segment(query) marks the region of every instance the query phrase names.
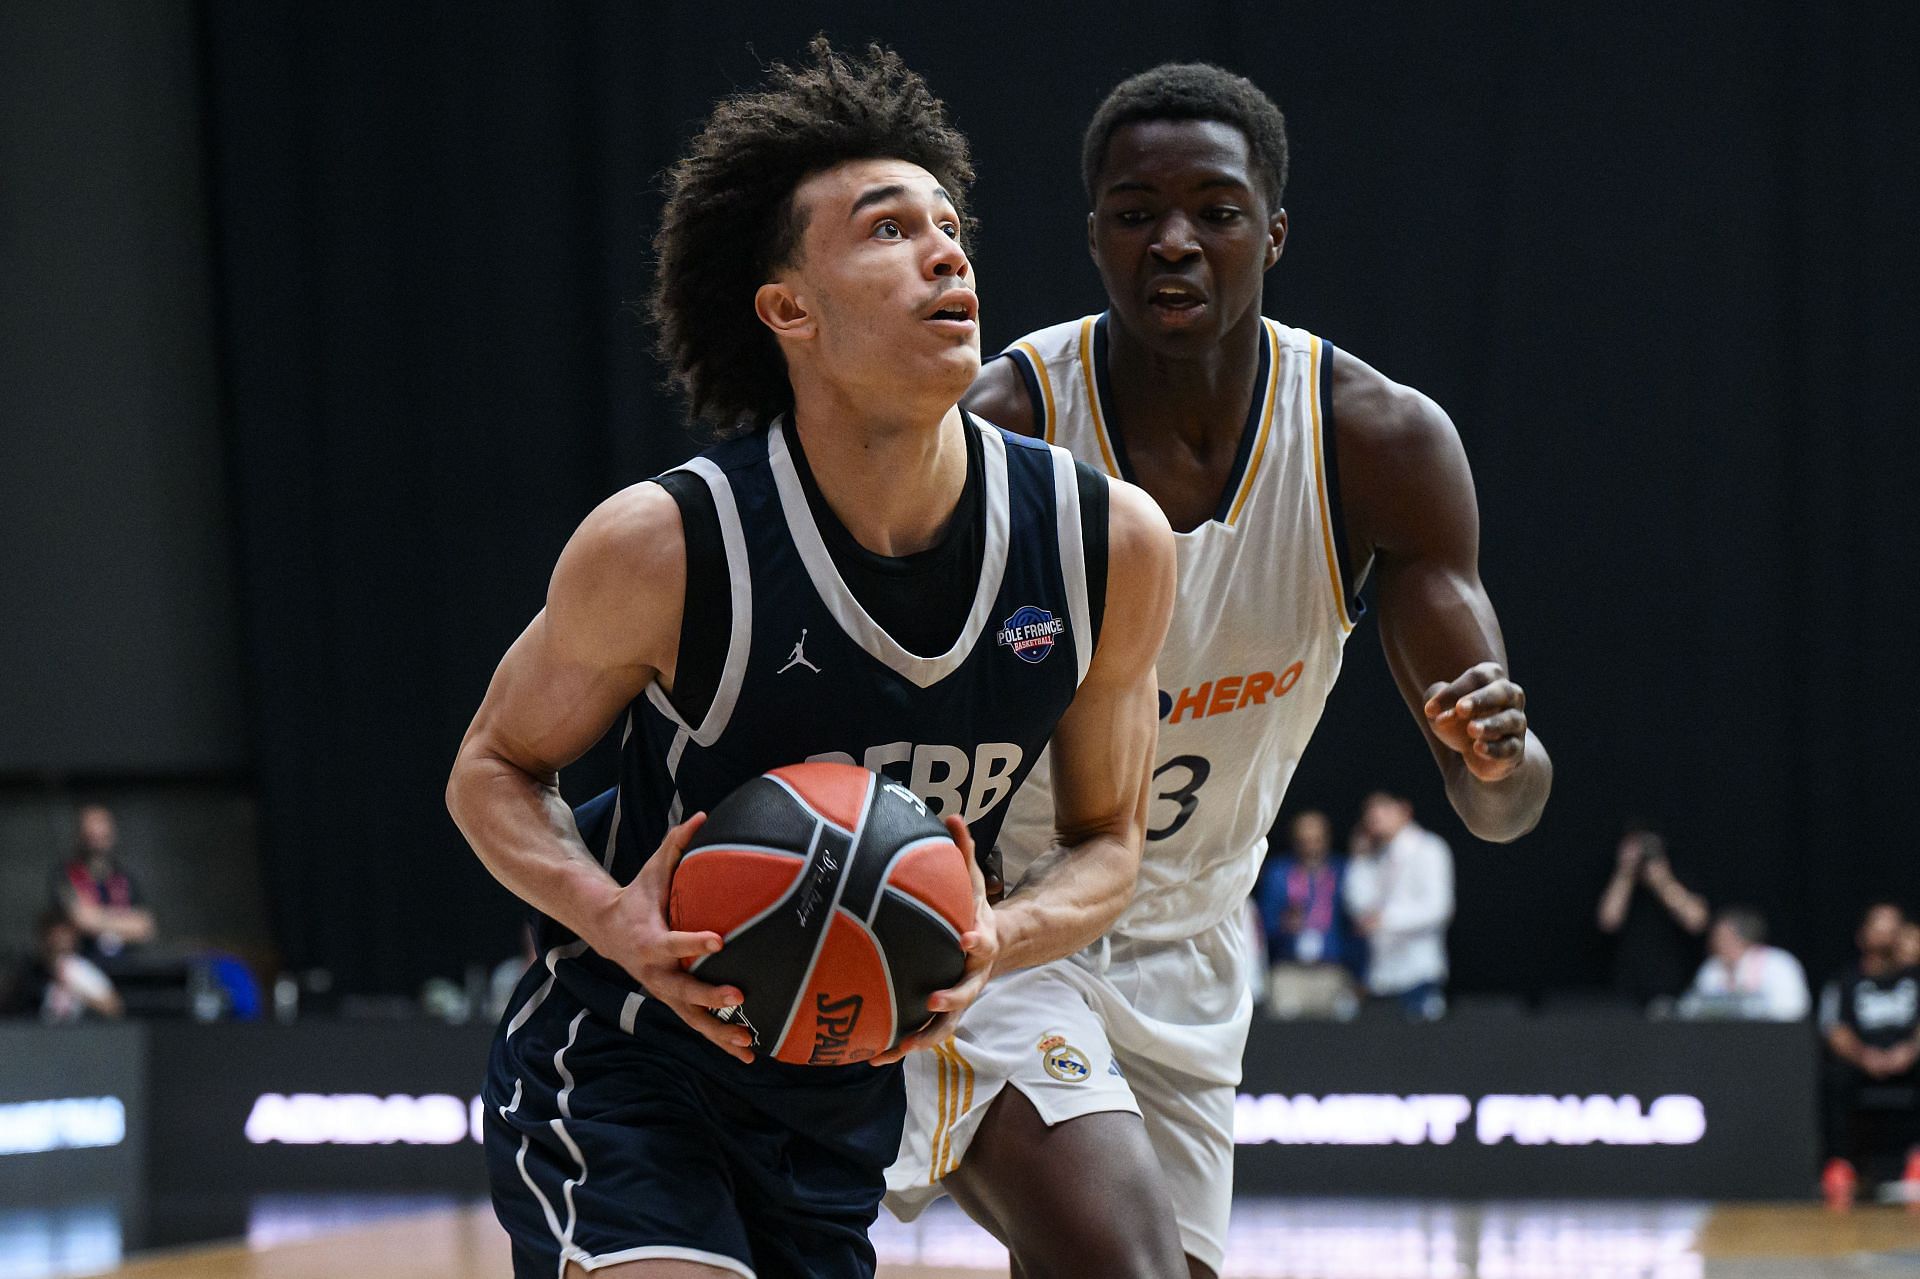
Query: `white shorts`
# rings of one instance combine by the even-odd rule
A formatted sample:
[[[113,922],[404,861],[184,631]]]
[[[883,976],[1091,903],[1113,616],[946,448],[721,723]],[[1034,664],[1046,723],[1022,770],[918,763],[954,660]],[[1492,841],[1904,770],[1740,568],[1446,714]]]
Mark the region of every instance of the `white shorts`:
[[[1232,1192],[1234,1102],[1252,1011],[1247,937],[1237,913],[1205,933],[1175,942],[1144,942],[1116,936],[1063,960],[996,978],[962,1017],[955,1039],[939,1049],[912,1054],[906,1061],[907,1115],[900,1155],[888,1173],[886,1204],[902,1220],[911,1220],[943,1192],[940,1180],[960,1163],[988,1105],[1008,1083],[1017,1086],[1049,1125],[1092,1113],[1121,1110],[1141,1115],[1170,1191],[1185,1251],[1218,1272],[1223,1262]]]

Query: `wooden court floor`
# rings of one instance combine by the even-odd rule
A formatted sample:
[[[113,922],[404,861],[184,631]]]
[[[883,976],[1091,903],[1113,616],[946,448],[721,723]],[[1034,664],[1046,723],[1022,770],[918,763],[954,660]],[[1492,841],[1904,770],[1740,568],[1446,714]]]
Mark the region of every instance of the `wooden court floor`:
[[[1920,1275],[1920,1209],[1867,1206],[1839,1215],[1816,1205],[1463,1205],[1337,1201],[1274,1201],[1239,1208],[1224,1279],[1827,1279]],[[90,1273],[138,1279],[508,1279],[506,1242],[486,1207],[428,1212],[261,1247],[234,1244],[189,1248],[129,1259],[114,1269]],[[929,1228],[891,1224],[875,1236],[883,1258],[879,1279],[972,1279],[1005,1272],[1003,1255],[954,1212]]]

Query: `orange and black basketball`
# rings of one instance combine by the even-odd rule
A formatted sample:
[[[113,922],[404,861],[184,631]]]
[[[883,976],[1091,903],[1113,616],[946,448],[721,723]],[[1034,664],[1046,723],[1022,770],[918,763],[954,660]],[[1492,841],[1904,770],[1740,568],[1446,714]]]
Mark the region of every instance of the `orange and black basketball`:
[[[738,788],[713,809],[677,868],[670,893],[670,918],[675,929],[718,932],[724,948],[687,965],[705,981],[739,987],[745,1001],[726,1018],[749,1026],[756,1050],[794,1064],[835,1065],[864,1061],[886,1050],[929,1020],[928,996],[957,982],[965,965],[959,937],[974,924],[973,891],[964,855],[921,801],[904,787],[851,764],[807,763],[772,770]]]

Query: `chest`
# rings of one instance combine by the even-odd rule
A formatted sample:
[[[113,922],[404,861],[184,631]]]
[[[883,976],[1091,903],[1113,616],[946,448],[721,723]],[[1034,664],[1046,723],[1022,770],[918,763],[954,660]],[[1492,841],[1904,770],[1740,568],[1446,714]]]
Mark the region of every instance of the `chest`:
[[[1129,457],[1137,483],[1155,500],[1176,532],[1185,534],[1201,528],[1216,516],[1229,485],[1235,480],[1240,451],[1238,438],[1214,440],[1196,447],[1182,438],[1152,431],[1128,441]]]
[[[1886,985],[1870,981],[1861,981],[1855,986],[1854,997],[1855,1019],[1860,1029],[1868,1031],[1910,1027],[1920,1021],[1920,984],[1910,977]]]

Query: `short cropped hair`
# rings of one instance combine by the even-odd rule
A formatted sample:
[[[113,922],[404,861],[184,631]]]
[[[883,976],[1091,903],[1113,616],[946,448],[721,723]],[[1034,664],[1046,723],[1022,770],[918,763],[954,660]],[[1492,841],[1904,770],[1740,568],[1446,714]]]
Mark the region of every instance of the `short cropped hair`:
[[[1086,131],[1082,151],[1083,179],[1090,202],[1097,200],[1096,183],[1103,168],[1113,133],[1126,124],[1155,120],[1211,120],[1234,126],[1244,135],[1271,212],[1279,211],[1288,175],[1289,153],[1284,117],[1273,101],[1249,80],[1208,63],[1168,63],[1130,77],[1115,87],[1096,111]]]
[[[1718,912],[1716,922],[1723,924],[1752,946],[1762,944],[1767,938],[1767,927],[1764,915],[1754,907],[1742,905],[1727,906]]]
[[[657,328],[657,351],[696,419],[706,421],[721,438],[757,429],[792,407],[793,396],[783,354],[754,309],[756,291],[795,258],[805,228],[794,207],[794,191],[807,177],[848,161],[881,158],[904,160],[925,167],[951,196],[964,235],[972,230],[964,199],[974,176],[967,140],[948,120],[945,106],[894,51],[870,44],[864,56],[840,54],[821,35],[810,42],[807,61],[796,67],[774,63],[762,87],[722,99],[666,179],[667,200],[654,247],[657,271],[649,307]]]

